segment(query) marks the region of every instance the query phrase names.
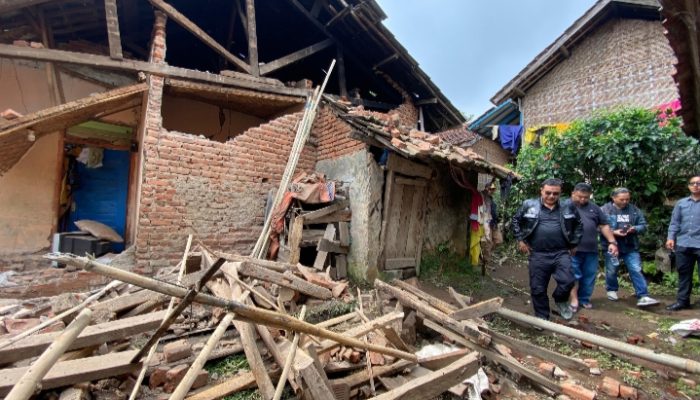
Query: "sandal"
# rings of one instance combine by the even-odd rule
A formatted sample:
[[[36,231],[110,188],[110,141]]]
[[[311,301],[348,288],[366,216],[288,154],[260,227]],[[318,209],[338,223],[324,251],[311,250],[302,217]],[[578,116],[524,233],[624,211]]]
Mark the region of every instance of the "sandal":
[[[574,305],[573,304],[569,305],[569,307],[572,313],[577,313],[578,309],[578,305]]]
[[[582,307],[585,309],[592,309],[593,307],[594,306],[590,303],[583,303],[585,304],[581,304],[581,308]]]

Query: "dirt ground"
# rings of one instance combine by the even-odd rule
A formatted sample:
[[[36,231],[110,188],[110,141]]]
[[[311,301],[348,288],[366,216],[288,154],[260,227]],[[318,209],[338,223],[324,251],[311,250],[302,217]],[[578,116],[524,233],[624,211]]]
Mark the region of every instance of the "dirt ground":
[[[700,317],[700,298],[693,299],[696,303],[693,309],[672,313],[665,310],[666,305],[673,303],[674,297],[651,295],[661,301],[660,305],[643,309],[637,307],[633,290],[623,283],[619,292],[620,300],[616,302],[607,300],[604,283],[600,274],[592,299],[594,309],[580,309],[571,321],[566,321],[552,312],[552,321],[599,335],[662,352],[700,361],[700,338],[683,338],[670,332],[669,328],[678,321]],[[486,317],[493,329],[520,339],[527,340],[540,346],[580,359],[596,359],[602,371],[602,376],[594,376],[573,371],[566,371],[588,389],[596,390],[606,375],[639,390],[639,399],[700,399],[700,375],[687,374],[653,363],[600,349],[595,346],[559,335],[538,331],[530,327],[521,326],[496,316]],[[526,260],[503,257],[499,266],[497,262],[487,267],[487,276],[482,277],[480,272],[466,274],[461,281],[452,276],[446,281],[421,277],[421,288],[447,301],[451,300],[446,288],[449,284],[460,292],[471,296],[477,301],[499,296],[504,299],[503,306],[532,316]],[[509,391],[505,390],[497,398],[551,398],[531,389],[522,381]],[[524,357],[520,360],[536,370],[541,360],[531,357]],[[598,399],[611,399],[598,390]],[[551,280],[549,289],[550,297],[555,284]]]

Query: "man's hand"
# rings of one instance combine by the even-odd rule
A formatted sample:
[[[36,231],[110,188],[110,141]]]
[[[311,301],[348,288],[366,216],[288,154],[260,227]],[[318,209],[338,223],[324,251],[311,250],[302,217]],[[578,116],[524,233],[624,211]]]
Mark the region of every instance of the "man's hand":
[[[577,249],[577,247],[576,247],[569,249],[569,252],[571,256],[575,256]]]
[[[612,243],[610,243],[608,247],[608,253],[616,257],[619,255],[619,251],[618,246]]]
[[[634,226],[630,226],[627,230],[627,234],[635,233],[636,232],[636,228]]]
[[[629,231],[626,231],[622,229],[617,229],[612,231],[615,236],[625,237]]]
[[[518,250],[522,253],[530,255],[530,249],[528,245],[523,241],[519,241],[518,244]]]
[[[675,250],[675,240],[670,239],[666,241],[665,247],[670,250],[673,251]]]

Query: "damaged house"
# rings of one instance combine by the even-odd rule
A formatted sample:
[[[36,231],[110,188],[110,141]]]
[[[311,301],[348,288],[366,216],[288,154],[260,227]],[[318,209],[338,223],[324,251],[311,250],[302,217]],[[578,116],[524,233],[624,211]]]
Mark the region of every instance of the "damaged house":
[[[76,220],[94,220],[109,227],[124,240],[108,243],[114,253],[133,245],[136,271],[149,274],[166,265],[174,265],[181,256],[184,239],[192,233],[206,245],[231,253],[249,254],[263,226],[268,198],[277,190],[308,97],[323,80],[333,58],[337,62],[295,173],[318,173],[346,188],[349,208],[337,222],[348,222],[347,274],[371,282],[385,268],[405,277],[417,273],[421,252],[449,239],[463,252],[467,236],[468,194],[451,181],[450,168],[466,170],[475,185],[478,172],[504,178],[510,172],[501,166],[508,158],[495,142],[477,138],[463,147],[426,132],[462,131],[463,117],[380,21],[387,17],[374,1],[310,0],[252,1],[78,0],[12,0],[0,2],[0,111],[0,141],[4,155],[0,161],[0,269],[30,269],[47,265],[40,257],[51,248],[55,233],[77,232]]]

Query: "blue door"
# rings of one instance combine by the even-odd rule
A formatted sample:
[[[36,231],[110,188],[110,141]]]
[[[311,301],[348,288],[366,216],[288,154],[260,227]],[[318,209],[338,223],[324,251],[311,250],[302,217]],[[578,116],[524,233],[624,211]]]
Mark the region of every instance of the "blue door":
[[[75,206],[70,214],[68,231],[74,231],[78,230],[74,222],[80,220],[87,219],[100,222],[112,228],[123,237],[125,233],[127,202],[127,195],[129,180],[130,154],[128,151],[121,151],[105,149],[101,168],[88,168],[84,163],[77,163],[76,180],[73,190],[73,199]],[[124,243],[113,243],[113,252],[120,252],[124,250]]]

